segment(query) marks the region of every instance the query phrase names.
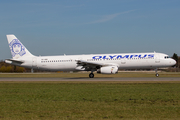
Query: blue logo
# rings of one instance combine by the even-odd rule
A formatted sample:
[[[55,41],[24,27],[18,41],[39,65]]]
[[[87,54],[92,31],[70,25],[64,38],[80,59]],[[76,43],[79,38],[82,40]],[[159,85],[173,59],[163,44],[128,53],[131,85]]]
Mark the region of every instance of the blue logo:
[[[129,54],[131,55],[111,55],[97,56],[93,56],[92,59],[119,59],[132,58],[153,58],[154,56],[154,54],[148,54],[140,55],[142,54],[138,55],[134,54],[133,55]]]
[[[18,39],[14,39],[10,42],[9,46],[11,51],[11,53],[13,57],[17,55],[23,56],[25,53],[26,55],[25,48],[22,44]]]

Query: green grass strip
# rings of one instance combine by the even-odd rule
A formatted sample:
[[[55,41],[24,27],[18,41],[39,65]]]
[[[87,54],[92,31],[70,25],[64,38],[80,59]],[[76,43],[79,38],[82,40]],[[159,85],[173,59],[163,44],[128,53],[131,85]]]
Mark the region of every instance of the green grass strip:
[[[8,120],[13,119],[23,120],[26,119],[40,119],[44,120],[53,119],[72,120],[79,119],[77,120],[92,119],[98,120],[109,119],[117,120],[122,119],[128,120],[141,119],[150,119],[154,120],[167,119],[180,119],[180,82],[176,81],[177,82],[0,82],[0,119]]]

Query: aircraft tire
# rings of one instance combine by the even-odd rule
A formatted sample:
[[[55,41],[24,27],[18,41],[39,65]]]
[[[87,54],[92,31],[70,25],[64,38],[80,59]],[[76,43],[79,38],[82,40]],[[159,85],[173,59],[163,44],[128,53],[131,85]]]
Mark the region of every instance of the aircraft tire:
[[[154,75],[157,77],[159,77],[159,74],[157,73]]]
[[[90,73],[89,76],[89,78],[94,78],[94,74],[92,73]]]

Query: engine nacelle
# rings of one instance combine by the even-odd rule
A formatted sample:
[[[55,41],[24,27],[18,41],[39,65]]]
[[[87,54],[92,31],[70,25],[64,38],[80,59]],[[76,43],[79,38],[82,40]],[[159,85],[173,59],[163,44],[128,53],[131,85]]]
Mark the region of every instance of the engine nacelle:
[[[118,72],[118,67],[116,66],[108,66],[104,67],[102,67],[96,71],[98,72],[96,73],[107,74],[114,74]]]

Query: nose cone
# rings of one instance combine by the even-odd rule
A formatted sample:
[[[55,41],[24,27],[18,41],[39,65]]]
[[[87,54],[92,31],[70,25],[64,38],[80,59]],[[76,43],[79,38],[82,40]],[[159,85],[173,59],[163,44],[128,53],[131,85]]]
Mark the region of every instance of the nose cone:
[[[171,59],[170,63],[172,66],[176,64],[176,61],[173,59]]]

